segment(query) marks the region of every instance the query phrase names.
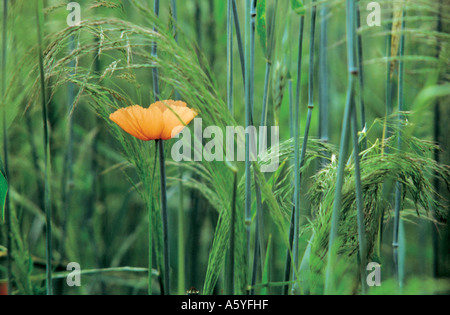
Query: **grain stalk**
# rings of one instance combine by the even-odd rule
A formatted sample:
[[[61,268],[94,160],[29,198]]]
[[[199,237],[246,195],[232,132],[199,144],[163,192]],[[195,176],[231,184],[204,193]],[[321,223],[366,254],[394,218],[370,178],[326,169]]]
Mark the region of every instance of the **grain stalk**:
[[[362,35],[359,31],[357,38],[356,36],[358,59],[359,82],[360,90],[359,98],[360,110],[360,116],[361,126],[362,130],[366,130],[366,112],[365,108],[364,87],[364,74],[363,69],[364,71],[363,62],[363,46]],[[357,16],[356,14],[357,22],[357,29],[360,30],[361,26],[361,13],[360,8],[361,7],[357,6]],[[367,140],[365,135],[362,140],[362,148],[363,150],[367,149]]]
[[[300,162],[300,118],[299,120],[300,112],[300,104],[302,61],[303,40],[304,20],[303,14],[300,18],[299,35],[299,45],[297,65],[297,73],[296,96],[294,111],[294,124],[293,128],[294,132],[294,178],[295,182],[294,187],[294,204],[292,210],[290,227],[289,238],[289,247],[287,251],[285,268],[284,281],[289,282],[291,271],[292,258],[291,254],[293,247],[294,240],[295,224],[298,214],[295,206],[299,204],[299,200]],[[283,291],[286,296],[288,293],[289,285],[284,285]]]
[[[235,251],[236,243],[235,239],[236,227],[236,218],[237,184],[237,169],[233,168],[234,177],[233,188],[233,192],[231,204],[231,221],[230,236],[229,259],[229,263],[227,267],[227,275],[226,279],[227,287],[227,295],[235,295],[235,286],[234,282],[235,276]]]
[[[303,167],[305,159],[311,123],[314,106],[314,72],[315,68],[314,65],[315,43],[315,32],[317,8],[315,4],[315,0],[312,0],[312,10],[311,15],[310,36],[309,75],[308,90],[308,110],[307,119],[300,158],[300,159],[298,168],[299,173],[296,172],[297,180],[296,178],[295,199],[294,235],[293,246],[293,272],[292,276],[294,281],[296,280],[296,272],[299,266],[299,246],[300,216],[301,204],[300,197],[301,180],[302,176],[301,169]],[[292,292],[294,294],[295,285],[294,287],[293,285]]]
[[[437,229],[433,225],[432,230],[432,235],[433,257],[433,275],[436,279],[439,275],[439,237]],[[434,128],[433,132],[434,140],[437,144],[441,144],[441,116],[440,101],[436,99],[436,103],[434,105]],[[437,32],[441,33],[443,29],[442,17],[443,7],[443,1],[441,0],[439,2],[439,7],[437,19]],[[439,61],[441,55],[442,45],[441,41],[438,36],[436,48],[436,57]],[[437,192],[441,191],[440,190],[440,183],[437,174],[435,173],[434,187]],[[434,151],[434,158],[437,163],[440,163],[440,151],[438,147]]]
[[[7,0],[3,0],[3,12],[2,35],[2,54],[1,65],[1,89],[0,94],[2,97],[2,106],[3,138],[3,146],[4,164],[3,166],[4,176],[10,186],[10,183],[8,153],[8,139],[6,115],[6,81],[7,41],[7,27],[8,5]],[[7,255],[7,266],[8,288],[8,295],[12,295],[12,251],[11,228],[11,210],[9,196],[9,188],[6,192],[5,209],[4,213],[6,221],[6,233],[7,237],[6,244],[8,250]]]
[[[329,73],[328,69],[329,65],[328,58],[328,19],[329,9],[328,4],[324,3],[320,11],[321,22],[320,25],[320,33],[319,72],[319,138],[325,143],[329,143]]]
[[[346,157],[348,148],[348,137],[351,121],[352,111],[356,110],[354,107],[355,83],[357,78],[358,72],[356,61],[355,49],[356,39],[356,0],[346,0],[347,45],[348,71],[348,83],[347,96],[341,135],[339,159],[337,173],[335,193],[332,214],[327,257],[327,264],[325,278],[325,294],[333,293],[335,289],[334,282],[334,267],[337,261],[337,243],[339,222],[342,202],[342,189],[344,182],[344,175],[346,164]]]
[[[402,114],[404,110],[404,63],[403,59],[405,48],[405,14],[406,16],[405,8],[403,7],[399,53],[399,59],[400,57],[399,66],[398,91],[398,117],[399,121],[398,132],[399,132],[397,146],[399,152],[402,148],[401,123],[404,118]],[[400,215],[402,199],[402,184],[398,181],[395,185],[395,208],[394,215],[393,248],[394,269],[400,290],[403,288],[403,279],[401,276],[400,269],[405,269],[399,265],[399,230],[401,218]]]
[[[241,67],[244,85],[245,85],[245,76],[246,78],[245,71],[246,73],[245,67],[246,63],[245,62],[245,54],[242,37],[240,24],[237,5],[236,0],[232,0],[233,19],[234,21],[237,41]]]
[[[228,0],[227,5],[227,105],[230,112],[233,117],[234,117],[233,91],[234,82],[233,79],[233,25],[232,27],[233,19],[232,10],[233,4],[233,0]]]
[[[251,47],[252,38],[251,31],[251,15],[252,11],[251,8],[253,0],[246,0],[245,5],[246,5],[245,32],[245,109],[245,127],[249,128],[252,123],[252,92],[251,84],[252,84],[251,74],[253,70],[251,63],[251,53],[253,50]],[[250,134],[246,132],[245,137],[245,219],[247,238],[247,258],[250,262],[250,238],[251,216],[251,206],[252,202],[251,197],[251,174],[250,151],[249,142],[250,144]]]
[[[159,151],[161,194],[161,214],[163,233],[163,246],[164,268],[164,294],[170,295],[170,255],[169,248],[168,225],[168,214],[167,201],[166,180],[165,161],[164,148],[164,142],[161,140],[155,141]],[[152,71],[153,83],[153,90],[155,101],[159,101],[160,97],[159,84],[159,76],[157,67],[153,67]],[[159,17],[160,4],[160,0],[154,0],[154,6],[153,10],[156,17]],[[155,41],[152,46],[152,57],[156,59],[159,57],[157,51],[158,49],[157,44]],[[152,29],[157,32],[156,26]],[[151,233],[151,227],[148,232]],[[148,264],[152,264],[150,260]],[[149,265],[149,270],[152,268]]]
[[[40,74],[41,94],[43,122],[44,146],[44,208],[46,220],[46,291],[47,295],[52,295],[53,291],[52,286],[52,227],[51,222],[52,218],[51,207],[50,185],[49,181],[51,162],[49,137],[48,118],[47,109],[46,86],[44,68],[43,43],[43,31],[44,21],[42,0],[38,0],[36,4],[37,31],[38,45],[38,59]]]

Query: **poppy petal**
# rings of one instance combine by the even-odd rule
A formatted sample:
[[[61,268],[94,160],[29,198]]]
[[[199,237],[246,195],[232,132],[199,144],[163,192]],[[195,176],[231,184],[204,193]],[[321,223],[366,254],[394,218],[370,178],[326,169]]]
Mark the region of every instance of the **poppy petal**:
[[[163,118],[163,114],[158,107],[152,107],[154,108],[149,108],[145,110],[140,121],[140,126],[143,133],[147,137],[152,140],[159,139],[163,131],[164,125]]]
[[[150,108],[154,108],[155,107],[159,108],[162,112],[165,112],[167,109],[177,107],[187,107],[187,105],[186,103],[182,101],[165,100],[163,101],[158,101],[152,104],[151,104]]]
[[[138,120],[141,110],[145,110],[141,107],[136,105],[130,107],[117,110],[116,112],[110,115],[110,119],[118,125],[122,129],[126,132],[135,137],[142,140],[146,141],[151,140],[147,137],[146,137],[139,125]]]
[[[182,131],[183,128],[187,125],[197,116],[197,112],[195,110],[185,107],[175,106],[170,108],[172,110],[167,110],[163,113],[164,129],[161,135],[161,139],[167,140],[172,138]]]

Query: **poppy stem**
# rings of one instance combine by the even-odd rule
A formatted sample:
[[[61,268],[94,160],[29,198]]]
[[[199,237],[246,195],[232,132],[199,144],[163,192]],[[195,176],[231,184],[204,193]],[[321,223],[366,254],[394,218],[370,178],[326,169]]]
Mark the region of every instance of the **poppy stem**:
[[[164,290],[168,296],[170,293],[170,268],[169,270],[170,262],[169,251],[168,228],[168,215],[167,206],[166,183],[165,161],[164,150],[164,142],[161,140],[155,140],[159,146],[160,173],[161,187],[161,212],[163,232],[164,271]]]

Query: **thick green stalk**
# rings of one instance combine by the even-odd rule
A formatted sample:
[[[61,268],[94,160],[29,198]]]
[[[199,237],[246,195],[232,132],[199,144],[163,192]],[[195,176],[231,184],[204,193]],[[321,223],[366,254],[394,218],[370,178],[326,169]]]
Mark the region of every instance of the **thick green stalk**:
[[[355,170],[356,198],[357,217],[358,235],[360,266],[361,280],[362,292],[365,296],[367,290],[366,285],[366,261],[367,253],[366,248],[365,217],[363,205],[363,198],[361,177],[360,164],[360,153],[359,146],[358,129],[358,125],[356,113],[356,108],[354,104],[351,116],[352,122],[352,136],[354,148],[353,156],[354,160]]]
[[[245,63],[245,52],[244,50],[240,24],[236,0],[232,0],[233,18],[235,26],[237,43],[238,43],[238,48],[240,59],[241,68],[243,77],[244,84],[245,86]]]
[[[328,77],[329,73],[328,56],[328,17],[329,9],[328,4],[324,3],[320,11],[321,22],[320,25],[320,41],[319,64],[319,137],[323,142],[327,143],[329,140],[329,81]]]
[[[158,140],[159,150],[160,171],[161,191],[161,210],[163,233],[163,244],[164,266],[164,292],[166,295],[170,295],[170,260],[169,249],[168,226],[168,214],[167,203],[166,180],[165,163],[164,148],[164,144],[163,140]]]
[[[348,137],[352,111],[354,106],[354,90],[356,78],[358,71],[356,63],[355,49],[356,39],[356,19],[355,15],[356,11],[356,7],[355,0],[347,0],[346,10],[347,14],[347,42],[348,70],[349,74],[347,96],[341,136],[339,159],[334,200],[332,212],[331,225],[328,248],[328,258],[325,279],[325,294],[333,293],[334,289],[334,264],[336,263],[338,230],[340,216],[342,197],[342,189],[344,181],[344,173],[346,165],[346,158],[348,143]]]
[[[158,69],[157,67],[153,67],[152,71],[153,85],[153,92],[155,100],[156,101],[158,101],[160,97],[159,84],[159,80]],[[156,59],[157,57],[157,51],[158,47],[156,42],[153,42],[152,47],[152,52],[151,50],[152,57]],[[159,4],[159,0],[154,0],[154,12],[157,17],[159,16],[159,9],[160,5]],[[157,32],[157,31],[156,27],[154,27],[153,31]]]
[[[251,4],[252,0],[246,0],[246,7],[245,40],[245,116],[245,127],[248,128],[251,124],[252,107],[251,100],[251,67],[250,63],[251,57],[251,23]],[[250,135],[247,131],[245,135],[245,211],[247,238],[247,257],[249,262],[250,256],[250,236],[251,214],[251,179],[250,146],[249,148],[250,140]]]
[[[356,39],[357,43],[358,61],[359,76],[360,94],[360,117],[362,129],[366,129],[366,117],[365,109],[364,86],[364,74],[363,69],[364,71],[363,62],[363,47],[362,36],[360,32]],[[359,29],[361,26],[361,14],[359,6],[357,6],[357,28]],[[363,150],[367,149],[367,138],[363,136],[362,145]]]
[[[178,217],[178,294],[183,295],[185,291],[185,246],[184,217],[184,206],[183,189],[183,185],[182,181],[183,173],[180,167],[179,198]]]
[[[308,95],[308,110],[307,119],[300,158],[298,167],[298,175],[296,170],[297,180],[296,178],[295,198],[296,196],[295,205],[295,214],[293,250],[293,263],[294,267],[292,278],[296,281],[296,272],[299,266],[299,246],[300,216],[301,204],[300,197],[301,180],[302,176],[301,169],[303,167],[305,159],[312,117],[314,106],[314,72],[315,68],[314,65],[315,43],[315,34],[316,16],[317,8],[315,4],[315,0],[313,0],[312,3],[311,22],[310,33],[310,47],[309,72]],[[294,292],[294,285],[292,291]]]
[[[233,91],[233,87],[234,83],[233,78],[233,27],[232,22],[233,24],[232,5],[233,0],[228,0],[227,7],[227,105],[230,112],[234,117]]]
[[[405,47],[405,36],[404,32],[405,26],[405,10],[403,7],[402,20],[402,24],[401,29],[402,33],[400,38],[399,57],[400,58],[399,65],[398,92],[398,108],[399,130],[398,141],[397,146],[398,150],[402,150],[401,123],[402,118],[403,120],[402,113],[404,110],[404,63],[403,59]],[[399,272],[399,259],[398,255],[399,245],[399,228],[401,219],[400,215],[401,207],[402,183],[397,182],[395,186],[395,205],[394,216],[393,247],[394,270],[397,278],[400,289],[403,287],[403,280]]]
[[[183,176],[183,171],[180,166],[179,198],[178,217],[178,294],[182,296],[185,292],[185,269],[186,271],[185,262],[185,242],[184,219],[184,209],[183,182],[182,184]],[[177,0],[172,0],[171,4],[172,16],[176,24],[178,22],[177,5]],[[178,32],[175,25],[174,28],[175,41],[178,42]],[[178,91],[175,91],[175,98],[178,99],[180,98]]]
[[[51,221],[52,217],[51,208],[50,185],[49,181],[50,165],[50,152],[49,133],[47,108],[46,89],[44,69],[43,44],[43,5],[42,0],[38,0],[36,4],[37,29],[38,45],[38,49],[39,57],[38,59],[40,74],[41,92],[42,104],[43,126],[44,140],[44,199],[46,222],[46,291],[47,295],[51,295],[53,291],[52,288],[52,230]]]
[[[73,107],[73,103],[75,98],[74,89],[75,87],[73,83],[68,83],[67,113],[68,117],[67,136],[67,145],[65,154],[63,178],[62,183],[62,198],[64,211],[64,215],[62,227],[62,235],[60,245],[61,260],[64,258],[65,247],[65,243],[67,232],[67,227],[73,188],[72,190],[73,182],[73,117],[72,113]],[[69,47],[69,54],[74,50],[74,44],[75,38],[71,35]],[[75,68],[75,61],[71,60],[70,67]]]
[[[7,0],[3,0],[3,13],[2,34],[2,38],[1,81],[1,89],[0,94],[2,98],[2,103],[3,111],[2,109],[3,137],[4,169],[4,176],[10,185],[8,154],[8,136],[7,132],[6,109],[6,104],[5,100],[6,96],[6,72],[7,50],[6,52],[7,44],[7,27],[8,5]],[[11,219],[9,193],[9,188],[6,193],[5,206],[5,213],[7,236],[7,241],[6,245],[8,250],[7,255],[7,266],[8,288],[8,294],[11,295],[12,291],[12,252],[11,229]]]
[[[273,14],[272,14],[270,27],[268,30],[268,40],[266,60],[266,64],[264,90],[263,98],[262,111],[260,126],[267,126],[267,111],[268,95],[270,76],[272,64],[272,57],[274,48],[275,34],[276,16],[277,14],[278,0],[276,0],[274,5]],[[260,142],[260,145],[265,145],[264,143]],[[292,85],[292,79],[291,81]]]
[[[234,177],[233,192],[231,206],[231,218],[230,239],[229,258],[229,262],[227,270],[227,295],[234,295],[235,293],[234,281],[235,273],[235,242],[236,220],[236,208],[237,186],[237,169],[234,172]]]
[[[433,223],[432,226],[432,236],[433,258],[433,275],[436,279],[439,275],[439,237],[438,232]],[[441,140],[441,116],[440,101],[436,99],[436,103],[434,105],[434,123],[433,134],[435,143],[440,144]],[[441,33],[443,28],[442,19],[443,1],[441,0],[439,2],[439,7],[437,19],[437,32]],[[442,43],[439,39],[436,46],[436,57],[439,61],[440,57],[442,48]],[[434,185],[435,190],[438,192],[440,191],[440,183],[437,174],[435,174]],[[440,149],[436,148],[434,151],[434,158],[437,163],[440,163]]]
[[[160,139],[157,143],[159,151],[160,170],[161,190],[161,215],[163,231],[163,246],[164,268],[164,294],[170,295],[170,259],[169,250],[168,227],[168,214],[167,203],[166,180],[164,148],[164,142]],[[156,101],[160,100],[159,83],[159,76],[157,67],[154,67],[152,72],[153,80],[153,89],[155,100]],[[157,17],[159,17],[160,0],[154,0],[154,12]],[[152,58],[158,58],[156,41],[152,46]],[[153,31],[157,32],[156,26]],[[151,234],[151,226],[149,231]]]
[[[262,200],[261,191],[257,180],[255,175],[255,184],[256,206],[256,223],[254,245],[254,254],[252,270],[252,274],[250,296],[255,294],[254,284],[255,286],[256,282],[259,256],[264,257],[260,243],[263,242],[263,235],[262,230],[263,232],[262,219],[263,219],[262,214]],[[260,265],[263,266],[263,264]]]
[[[171,0],[171,3],[172,15],[175,22],[176,23],[178,22],[178,18],[177,1],[175,0]],[[178,29],[177,31],[176,26],[174,26],[174,34],[176,42],[178,42]]]
[[[299,45],[297,67],[296,102],[295,100],[294,115],[294,124],[293,128],[294,132],[294,178],[295,182],[294,189],[294,205],[292,211],[289,238],[289,242],[290,249],[287,250],[285,269],[285,275],[284,282],[289,282],[291,271],[291,251],[293,247],[295,223],[297,218],[297,212],[296,207],[299,203],[299,195],[300,193],[298,184],[300,180],[300,118],[299,120],[300,112],[300,101],[301,81],[302,61],[303,39],[304,20],[304,16],[300,16],[299,37]],[[283,289],[284,294],[287,295],[289,287],[287,284]]]

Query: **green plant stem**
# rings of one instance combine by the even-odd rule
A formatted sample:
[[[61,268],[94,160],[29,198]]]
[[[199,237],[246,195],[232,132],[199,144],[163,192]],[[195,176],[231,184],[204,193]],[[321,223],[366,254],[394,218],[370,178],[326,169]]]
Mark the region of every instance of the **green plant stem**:
[[[274,48],[275,34],[276,16],[277,14],[278,0],[274,4],[273,16],[272,14],[270,27],[268,30],[268,40],[266,60],[266,67],[265,74],[263,99],[261,119],[260,126],[267,126],[267,109],[269,89],[270,76],[272,65],[272,57]],[[266,144],[261,142],[261,146]],[[292,87],[292,80],[290,80],[291,85]]]
[[[164,279],[163,281],[164,285],[163,290],[165,295],[170,295],[170,261],[169,250],[168,227],[168,214],[167,203],[166,180],[164,148],[164,142],[161,140],[156,140],[159,151],[160,170],[161,192],[161,214],[163,233],[163,247],[164,269]],[[159,101],[160,97],[159,86],[159,77],[158,68],[155,66],[152,70],[153,84],[153,90],[155,101]],[[159,18],[160,0],[154,0],[154,6],[153,10],[155,15]],[[158,58],[157,48],[158,49],[156,42],[152,43],[152,57],[156,59]],[[156,26],[153,31],[157,32]]]
[[[227,105],[230,112],[234,118],[233,89],[234,82],[233,79],[233,29],[232,22],[233,24],[232,5],[233,0],[228,0],[227,7]]]
[[[183,174],[181,168],[180,169],[179,196],[178,221],[178,294],[183,295],[185,291],[185,242],[184,221],[184,206],[183,189],[183,185],[182,180]]]
[[[329,9],[328,4],[324,3],[320,11],[321,22],[320,25],[320,41],[319,64],[319,118],[319,138],[325,143],[329,143],[329,82],[328,75],[329,77],[328,52],[328,17]]]
[[[169,248],[168,225],[168,214],[167,203],[166,180],[165,164],[164,147],[164,142],[161,140],[157,140],[157,145],[159,145],[160,176],[161,186],[161,212],[163,232],[163,244],[164,266],[164,292],[166,295],[170,295],[170,261]]]
[[[171,5],[173,18],[176,24],[178,22],[178,18],[177,1],[175,0],[171,0]],[[178,31],[176,26],[174,26],[174,36],[177,43],[178,41]]]
[[[356,114],[356,109],[354,104],[353,109],[351,114],[352,124],[352,136],[354,148],[353,159],[354,157],[355,173],[356,197],[357,218],[359,251],[361,280],[362,292],[365,296],[367,290],[366,285],[366,259],[367,255],[366,246],[365,219],[363,204],[363,198],[361,177],[360,164],[359,140],[358,135],[358,126]]]
[[[148,193],[149,200],[148,205],[148,263],[148,270],[152,270],[153,258],[153,202],[154,182],[156,169],[156,165],[158,158],[158,146],[155,142],[155,153],[154,158],[153,173],[151,179],[150,191]],[[148,295],[153,295],[152,282],[152,275],[150,272],[148,275]]]
[[[294,189],[294,205],[292,211],[289,235],[289,248],[287,251],[285,269],[285,282],[289,282],[291,271],[291,267],[292,261],[291,252],[293,248],[295,224],[298,214],[295,206],[299,204],[299,185],[298,185],[300,178],[300,130],[300,103],[301,81],[302,61],[303,39],[304,20],[304,16],[300,16],[299,37],[299,46],[297,66],[296,100],[294,110],[294,124],[293,128],[294,132],[294,177],[295,182]],[[284,295],[288,294],[289,287],[287,284],[283,289]]]
[[[310,48],[309,71],[308,96],[308,110],[307,119],[301,152],[300,159],[298,167],[298,171],[296,182],[295,195],[296,197],[295,202],[295,215],[293,249],[293,263],[294,267],[292,276],[294,281],[296,280],[296,275],[299,265],[299,242],[300,220],[300,215],[301,205],[300,196],[301,180],[302,176],[301,169],[303,167],[305,159],[311,123],[314,106],[314,68],[315,40],[315,29],[317,8],[315,4],[315,0],[313,0],[312,3],[310,36]],[[293,295],[295,286],[293,286],[292,291]]]
[[[332,210],[331,227],[328,248],[327,263],[325,279],[325,294],[333,293],[334,289],[334,266],[336,262],[337,248],[336,249],[338,235],[338,231],[342,198],[342,189],[344,181],[344,175],[346,164],[346,158],[348,143],[348,137],[352,111],[354,106],[354,90],[356,78],[358,71],[356,64],[355,45],[356,29],[355,31],[356,21],[355,17],[356,11],[356,7],[355,0],[347,0],[346,5],[347,19],[347,44],[348,70],[349,74],[347,96],[341,135],[339,159],[338,166],[334,201]]]
[[[251,96],[251,67],[250,63],[251,57],[251,27],[251,0],[246,0],[246,7],[245,40],[245,116],[245,127],[248,128],[251,124],[251,115],[252,111]],[[249,145],[250,139],[250,134],[246,132],[245,137],[245,209],[247,240],[247,258],[250,262],[250,237],[251,215],[251,206],[252,202],[251,193],[251,176],[250,149]]]
[[[436,279],[439,275],[439,234],[437,230],[433,224],[432,229],[432,236],[433,258],[433,275]],[[438,98],[434,105],[434,123],[433,134],[435,143],[440,144],[441,142],[441,115],[440,102]],[[443,25],[442,21],[443,1],[439,0],[439,7],[437,19],[437,32],[440,33],[442,32]],[[440,57],[442,48],[442,43],[439,39],[436,46],[436,57],[439,61]],[[434,185],[435,191],[438,192],[440,191],[440,182],[438,178],[437,174],[435,174]],[[434,151],[434,158],[437,163],[440,163],[440,149],[436,148]]]
[[[399,230],[401,218],[400,213],[402,205],[401,206],[402,184],[398,181],[395,186],[395,201],[394,220],[393,243],[393,249],[394,269],[399,286],[401,290],[403,286],[403,280],[400,274],[399,269],[400,268],[399,263]],[[398,150],[402,150],[401,123],[402,118],[403,120],[402,113],[404,110],[404,63],[403,59],[405,47],[405,36],[404,32],[405,28],[405,10],[403,7],[402,18],[402,24],[401,29],[402,33],[400,39],[399,55],[400,59],[399,64],[398,95],[398,106],[399,130],[398,141],[397,146]]]
[[[67,232],[67,226],[72,196],[73,176],[73,138],[74,134],[73,129],[73,116],[72,114],[74,98],[75,98],[74,91],[75,85],[69,82],[68,87],[67,110],[68,117],[67,136],[67,145],[65,154],[64,167],[62,186],[62,198],[64,210],[64,215],[62,227],[62,236],[60,244],[60,249],[61,259],[64,259],[65,243]],[[72,53],[74,49],[74,43],[75,39],[73,35],[70,39],[69,52]],[[70,63],[71,68],[75,68],[75,62],[73,59]]]
[[[359,76],[360,94],[360,117],[362,129],[366,129],[366,112],[365,108],[364,87],[364,82],[363,51],[363,45],[362,36],[360,32],[356,38],[357,43],[358,61]],[[361,7],[357,6],[357,16],[356,14],[357,22],[357,29],[360,29],[361,25],[361,13],[360,8]],[[362,146],[363,150],[367,150],[367,138],[363,136],[362,142]]]
[[[235,293],[234,281],[235,273],[235,243],[236,221],[236,208],[237,186],[237,171],[235,171],[234,174],[233,192],[231,206],[231,220],[230,237],[229,260],[227,275],[227,295],[234,295]]]
[[[245,85],[245,63],[245,54],[244,50],[240,24],[236,0],[232,0],[233,20],[234,20],[236,35],[237,42],[238,44],[238,48],[242,73],[244,85]]]
[[[7,27],[8,5],[7,0],[3,0],[3,5],[2,41],[1,78],[1,89],[0,94],[2,97],[2,110],[3,134],[4,176],[10,186],[8,151],[8,139],[6,113],[6,72],[7,50],[6,52],[7,44]],[[6,232],[7,236],[6,245],[8,250],[7,255],[7,267],[8,289],[8,295],[12,295],[12,251],[11,228],[11,213],[9,193],[9,188],[6,193],[5,206]]]
[[[52,295],[53,292],[52,287],[52,229],[51,220],[52,216],[51,209],[50,184],[49,185],[50,162],[50,153],[49,134],[47,109],[46,88],[44,70],[43,43],[43,5],[42,0],[38,0],[36,4],[37,27],[38,47],[39,59],[38,57],[40,75],[42,106],[44,142],[44,199],[46,222],[46,280],[46,291],[47,295]]]
[[[155,99],[155,101],[158,101],[160,97],[159,84],[159,78],[158,69],[155,65],[152,70],[153,86],[153,92]],[[151,53],[153,58],[157,59],[158,55],[157,56],[157,51],[158,47],[156,42],[153,42],[152,47],[152,51]],[[154,12],[157,17],[159,17],[159,10],[160,4],[159,0],[154,0]],[[153,31],[157,32],[157,31],[156,27],[154,27]]]

